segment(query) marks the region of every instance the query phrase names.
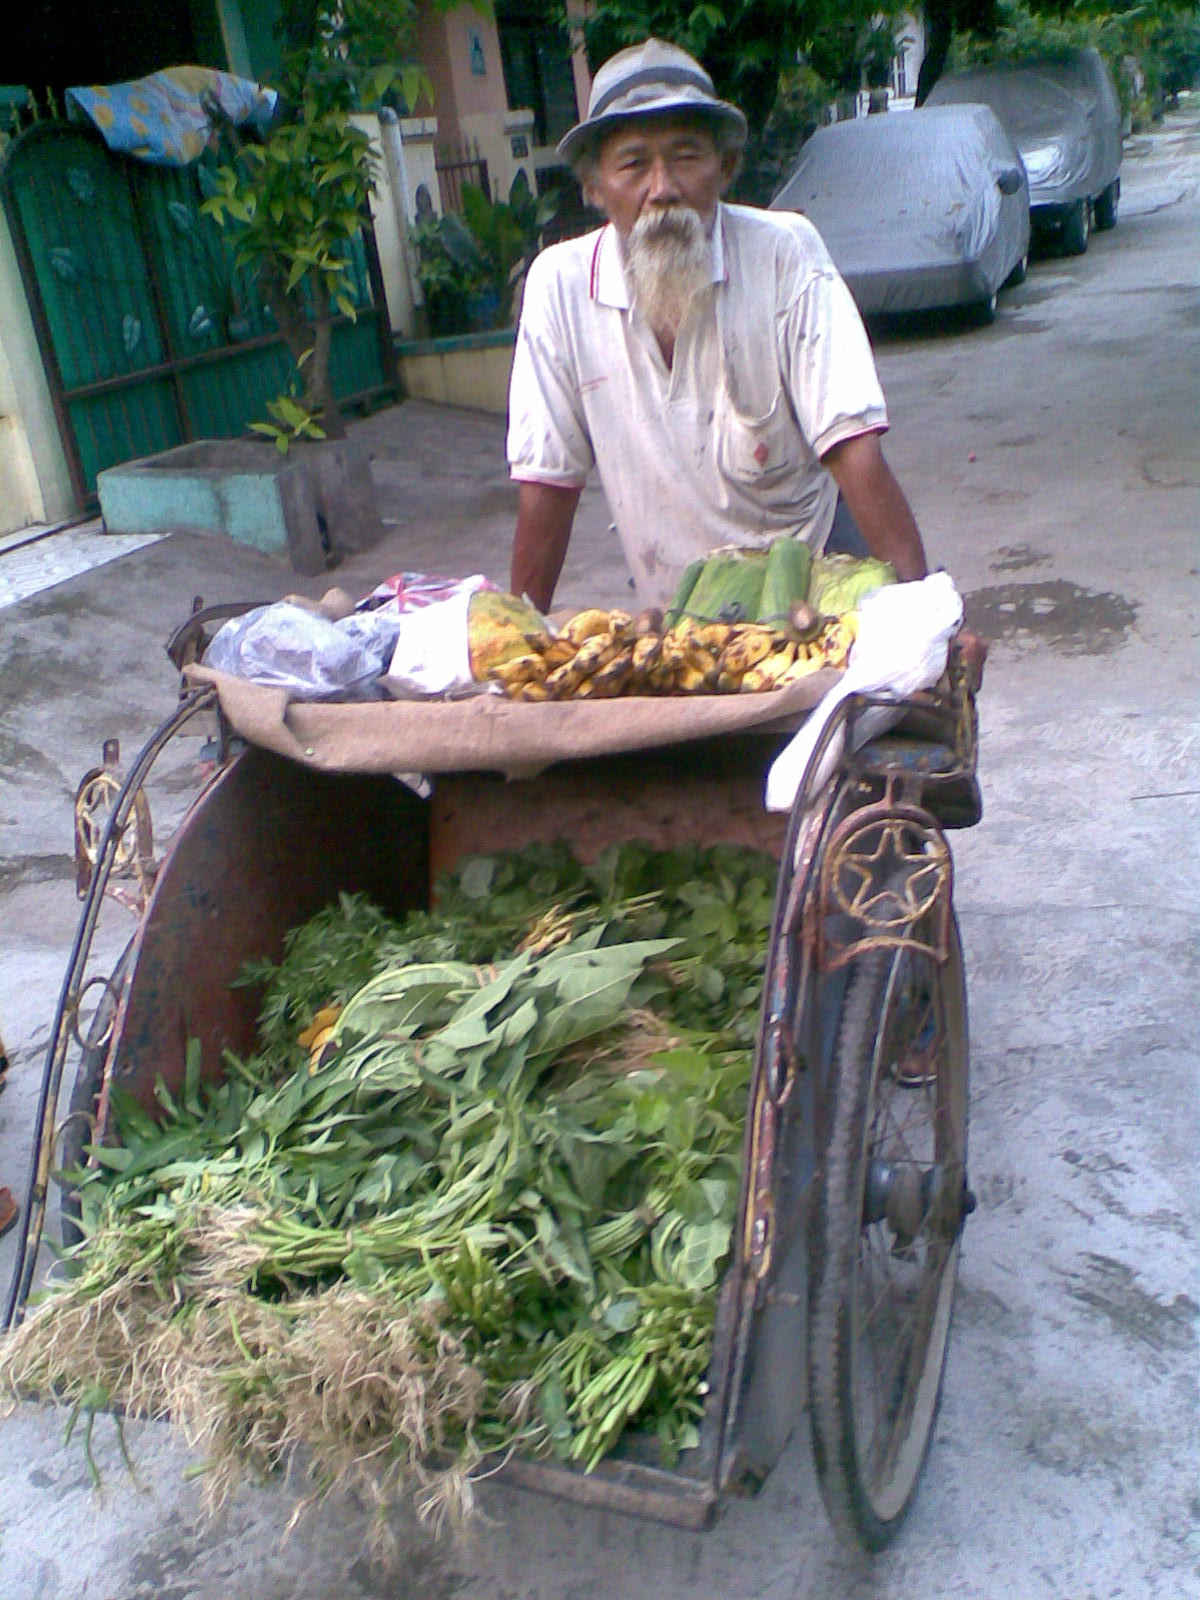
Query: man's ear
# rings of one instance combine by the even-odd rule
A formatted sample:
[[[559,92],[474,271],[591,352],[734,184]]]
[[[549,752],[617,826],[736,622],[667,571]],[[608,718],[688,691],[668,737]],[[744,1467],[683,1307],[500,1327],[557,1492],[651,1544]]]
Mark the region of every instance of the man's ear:
[[[723,153],[721,167],[721,184],[720,193],[723,198],[728,192],[737,174],[741,164],[741,152],[734,150],[727,150]]]
[[[598,186],[595,181],[586,178],[581,181],[581,191],[584,201],[590,206],[607,218],[607,212]]]

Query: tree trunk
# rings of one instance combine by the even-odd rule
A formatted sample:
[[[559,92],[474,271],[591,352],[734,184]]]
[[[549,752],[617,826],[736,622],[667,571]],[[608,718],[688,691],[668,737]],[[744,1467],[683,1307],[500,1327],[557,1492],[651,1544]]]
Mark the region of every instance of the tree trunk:
[[[319,281],[313,285],[315,320],[310,322],[301,305],[286,292],[286,276],[277,262],[265,258],[259,265],[259,282],[268,305],[303,382],[305,406],[318,421],[329,438],[345,438],[346,430],[340,408],[333,394],[329,371],[332,331],[329,296]]]
[[[314,317],[312,354],[302,369],[305,383],[306,405],[317,417],[328,438],[341,439],[347,435],[339,404],[333,394],[330,373],[330,363],[332,336],[331,306],[328,293],[323,283],[318,280],[313,285]]]
[[[925,52],[919,72],[915,101],[917,107],[922,106],[943,71],[955,31],[970,31],[989,38],[995,35],[998,20],[996,0],[927,0],[924,7],[925,27]]]

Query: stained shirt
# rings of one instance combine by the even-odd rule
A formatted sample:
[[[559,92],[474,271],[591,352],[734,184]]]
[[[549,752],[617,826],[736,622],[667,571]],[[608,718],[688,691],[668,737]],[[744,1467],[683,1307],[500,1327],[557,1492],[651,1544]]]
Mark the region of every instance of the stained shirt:
[[[666,604],[688,562],[721,546],[760,546],[787,532],[823,549],[836,506],[837,486],[819,458],[846,438],[887,428],[887,413],[866,334],[852,299],[815,229],[800,215],[720,204],[711,233],[711,286],[696,297],[678,332],[670,368],[649,325],[632,306],[617,233],[611,226],[546,249],[533,263],[527,279],[511,377],[507,454],[514,480],[581,488],[596,465],[642,604]]]

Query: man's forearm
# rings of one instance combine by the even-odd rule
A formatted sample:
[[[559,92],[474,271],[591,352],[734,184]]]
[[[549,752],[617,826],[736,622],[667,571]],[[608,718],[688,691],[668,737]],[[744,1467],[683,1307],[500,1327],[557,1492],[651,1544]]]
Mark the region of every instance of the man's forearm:
[[[864,434],[844,441],[826,454],[821,461],[832,474],[872,554],[892,564],[901,582],[923,578],[928,570],[924,546],[913,514],[898,482],[885,461],[877,434]]]
[[[518,511],[511,563],[511,591],[518,595],[526,595],[542,612],[549,609],[566,554],[581,490],[527,482],[519,485]]]

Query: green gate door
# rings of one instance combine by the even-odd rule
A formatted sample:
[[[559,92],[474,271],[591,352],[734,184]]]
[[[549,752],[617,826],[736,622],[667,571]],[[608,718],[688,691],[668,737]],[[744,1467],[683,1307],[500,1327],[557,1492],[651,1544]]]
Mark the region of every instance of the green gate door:
[[[210,156],[186,168],[157,167],[113,154],[93,130],[67,123],[43,123],[30,128],[9,146],[0,169],[0,187],[79,505],[95,505],[97,473],[114,465],[200,438],[233,437],[266,415],[266,402],[285,389],[292,366],[285,346],[249,270],[233,266],[233,250],[219,228],[199,211],[215,164]],[[354,249],[351,280],[358,320],[336,319],[330,372],[336,396],[349,404],[395,389],[390,332],[374,240],[367,233]]]

